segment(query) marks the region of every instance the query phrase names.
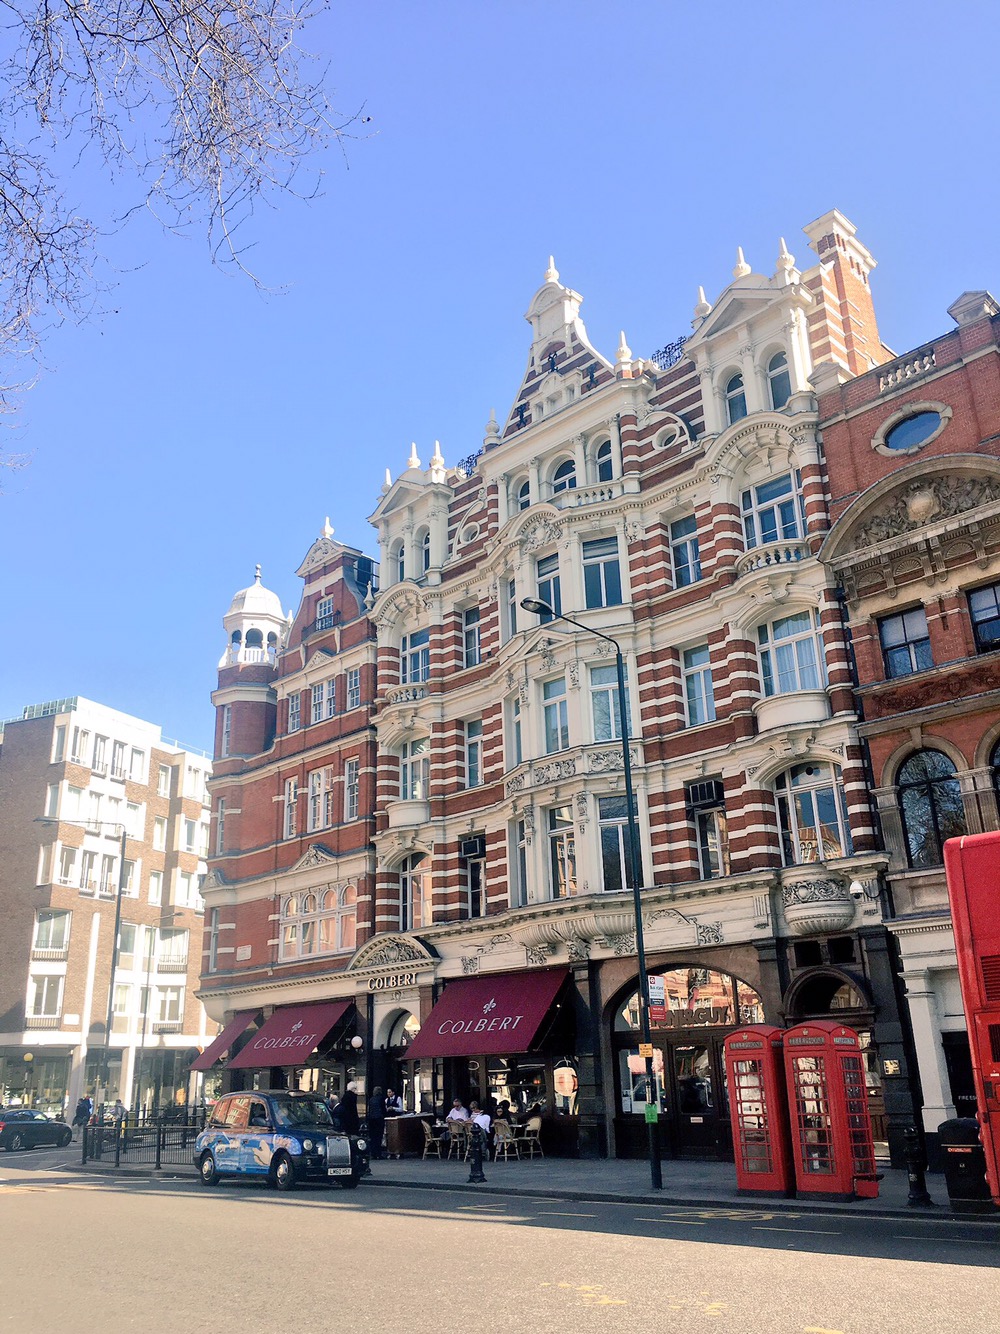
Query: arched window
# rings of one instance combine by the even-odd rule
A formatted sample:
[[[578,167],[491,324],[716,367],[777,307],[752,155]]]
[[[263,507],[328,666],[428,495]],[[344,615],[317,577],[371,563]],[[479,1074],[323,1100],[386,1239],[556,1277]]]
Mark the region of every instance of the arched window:
[[[261,648],[263,644],[263,636],[261,630],[253,628],[246,631],[245,643],[246,648]]]
[[[827,681],[822,643],[816,622],[816,612],[805,610],[775,620],[769,624],[758,627],[757,634],[763,683],[765,696],[823,688]]]
[[[733,424],[747,416],[747,408],[743,377],[742,374],[737,373],[726,382],[725,395],[728,424]]]
[[[530,493],[530,484],[528,479],[524,479],[515,483],[514,494],[514,503],[517,511],[523,511],[529,508],[531,502]]]
[[[598,446],[595,456],[597,471],[597,481],[606,482],[613,480],[613,458],[611,440],[606,440]]]
[[[576,477],[575,464],[573,460],[565,460],[555,470],[552,480],[552,492],[556,494],[576,488],[577,482]]]
[[[787,357],[784,352],[777,352],[769,361],[767,367],[767,375],[771,405],[776,410],[780,410],[786,405],[791,394],[790,377],[788,369]]]
[[[402,541],[395,542],[390,551],[390,566],[395,572],[396,583],[404,580],[406,576],[405,569],[405,547]]]
[[[841,776],[830,764],[806,763],[795,766],[778,777],[774,784],[778,815],[783,864],[788,866],[826,861],[851,855],[853,850],[847,821]]]
[[[357,892],[353,884],[338,888],[330,888],[323,894],[321,914],[319,921],[319,951],[325,953],[353,951],[356,947],[356,908]]]
[[[429,529],[423,531],[419,538],[420,562],[420,569],[424,574],[429,570],[431,561],[431,541]]]
[[[922,750],[911,755],[900,768],[898,778],[899,803],[907,849],[908,865],[913,868],[942,865],[943,860],[943,844],[946,839],[964,834],[966,827],[960,786],[954,764],[945,754],[934,750]]]
[[[425,868],[427,864],[422,854],[407,857],[400,866],[399,880],[400,886],[399,919],[401,931],[417,930],[431,923],[431,872]]]

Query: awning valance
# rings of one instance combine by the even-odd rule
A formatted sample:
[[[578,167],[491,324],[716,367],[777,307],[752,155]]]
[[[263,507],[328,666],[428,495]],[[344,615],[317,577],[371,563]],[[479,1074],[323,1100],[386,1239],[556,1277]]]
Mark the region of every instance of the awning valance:
[[[236,1039],[247,1029],[260,1013],[259,1008],[247,1011],[237,1012],[223,1030],[190,1066],[192,1071],[206,1071],[231,1048]]]
[[[283,1007],[274,1011],[260,1030],[228,1065],[230,1069],[262,1068],[303,1064],[353,1003],[352,999],[315,1004]]]
[[[513,1054],[528,1051],[568,974],[568,969],[553,969],[459,979],[449,984],[406,1052],[406,1059],[430,1057]]]

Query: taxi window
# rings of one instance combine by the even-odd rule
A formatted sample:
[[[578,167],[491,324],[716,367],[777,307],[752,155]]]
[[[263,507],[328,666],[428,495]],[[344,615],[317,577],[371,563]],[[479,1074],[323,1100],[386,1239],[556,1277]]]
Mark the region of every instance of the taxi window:
[[[264,1128],[269,1126],[269,1118],[267,1106],[262,1102],[256,1100],[251,1103],[249,1117],[249,1125],[252,1127]]]
[[[216,1126],[226,1125],[226,1118],[230,1108],[232,1099],[223,1099],[218,1101],[212,1111],[209,1124]]]
[[[249,1097],[238,1097],[232,1099],[227,1110],[224,1124],[229,1128],[244,1128],[247,1124],[250,1101]]]

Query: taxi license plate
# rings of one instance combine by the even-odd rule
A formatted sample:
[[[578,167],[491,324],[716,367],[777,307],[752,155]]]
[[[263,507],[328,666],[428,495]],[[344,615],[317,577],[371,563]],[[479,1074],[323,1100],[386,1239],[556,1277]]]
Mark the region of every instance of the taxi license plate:
[[[334,1176],[347,1176],[351,1175],[352,1169],[349,1167],[334,1167],[327,1169],[327,1175]]]

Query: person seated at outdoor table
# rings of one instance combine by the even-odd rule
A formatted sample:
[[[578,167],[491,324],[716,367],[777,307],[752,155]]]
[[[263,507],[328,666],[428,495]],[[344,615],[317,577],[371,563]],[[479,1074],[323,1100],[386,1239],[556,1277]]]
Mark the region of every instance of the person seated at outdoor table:
[[[489,1135],[491,1126],[491,1118],[479,1105],[476,1101],[471,1101],[469,1107],[468,1120],[480,1127],[487,1136]]]
[[[465,1122],[469,1120],[469,1113],[464,1106],[459,1098],[455,1098],[451,1109],[446,1118],[447,1121],[460,1121]]]

